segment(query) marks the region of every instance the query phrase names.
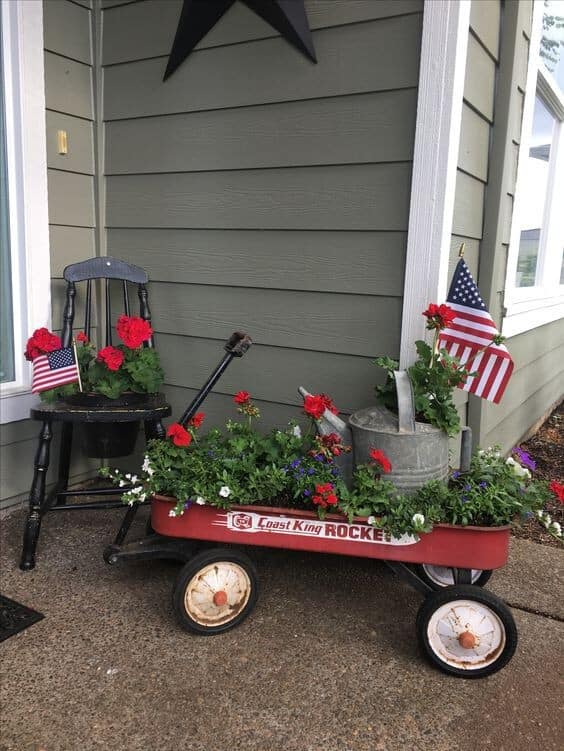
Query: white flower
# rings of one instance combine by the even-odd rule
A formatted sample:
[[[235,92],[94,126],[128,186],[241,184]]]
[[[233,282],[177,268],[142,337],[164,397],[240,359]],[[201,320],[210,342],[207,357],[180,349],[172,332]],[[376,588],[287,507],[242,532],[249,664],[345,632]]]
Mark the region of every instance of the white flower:
[[[302,435],[301,429],[299,425],[297,425],[293,427],[292,432],[293,436],[294,436],[301,439]]]
[[[132,475],[128,477],[133,485],[134,484],[138,481],[138,479],[137,475]]]
[[[126,486],[127,483],[124,480],[120,479],[119,482],[119,487],[123,487]]]
[[[538,510],[535,512],[536,516],[539,520],[543,518],[545,513],[543,510]]]
[[[375,516],[369,516],[367,519],[367,523],[370,525],[372,525],[374,524],[376,520]]]
[[[176,517],[176,513],[175,509],[171,509],[169,512],[169,517]]]
[[[154,473],[154,469],[151,468],[149,457],[148,455],[145,455],[144,460],[142,467],[142,469],[150,478]]]
[[[562,536],[562,532],[561,525],[557,522],[552,522],[552,523],[549,528],[549,530],[558,536]]]
[[[139,494],[142,492],[143,488],[142,486],[139,486],[132,488],[130,492],[135,494]]]
[[[204,505],[206,504],[206,500],[203,497],[199,496],[198,496],[195,501],[197,505]]]
[[[506,458],[506,464],[510,466],[518,477],[524,477],[530,480],[531,474],[527,468],[523,467],[516,461],[511,457]]]
[[[422,526],[425,522],[425,516],[419,513],[417,513],[413,515],[412,519],[412,523],[416,526]]]
[[[128,504],[129,506],[133,506],[135,502],[135,499],[130,499],[128,502]]]
[[[231,494],[231,489],[227,486],[222,486],[220,490],[219,491],[219,495],[226,498]]]

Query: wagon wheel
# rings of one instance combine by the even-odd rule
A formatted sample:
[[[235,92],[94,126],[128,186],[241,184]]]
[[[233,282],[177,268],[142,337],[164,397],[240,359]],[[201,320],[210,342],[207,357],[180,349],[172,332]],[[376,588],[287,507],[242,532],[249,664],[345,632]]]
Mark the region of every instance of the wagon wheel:
[[[246,618],[255,606],[258,595],[258,580],[255,568],[247,556],[235,550],[213,548],[195,555],[182,569],[178,577],[173,593],[173,607],[180,625],[187,630],[206,635],[218,634],[234,627]]]
[[[418,613],[416,626],[420,646],[430,661],[446,673],[465,678],[479,678],[495,673],[508,663],[515,651],[517,643],[517,629],[511,612],[501,600],[489,592],[472,585],[460,585],[433,592],[426,597]]]
[[[418,577],[434,590],[439,590],[455,584],[453,568],[429,564],[418,564],[414,567]],[[493,572],[492,570],[471,569],[471,584],[478,586],[484,586],[490,578]]]

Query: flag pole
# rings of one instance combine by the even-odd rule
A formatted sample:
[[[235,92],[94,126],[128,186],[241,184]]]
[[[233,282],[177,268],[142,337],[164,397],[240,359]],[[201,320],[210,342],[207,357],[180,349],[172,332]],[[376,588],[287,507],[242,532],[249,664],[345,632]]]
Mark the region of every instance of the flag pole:
[[[73,349],[75,358],[75,362],[77,367],[77,373],[79,385],[79,388],[80,392],[83,392],[82,384],[80,374],[80,370],[77,351],[76,342],[75,338],[73,336],[72,344],[73,342]]]
[[[460,246],[458,256],[459,258],[463,258],[464,257],[465,247],[465,242],[462,242]]]

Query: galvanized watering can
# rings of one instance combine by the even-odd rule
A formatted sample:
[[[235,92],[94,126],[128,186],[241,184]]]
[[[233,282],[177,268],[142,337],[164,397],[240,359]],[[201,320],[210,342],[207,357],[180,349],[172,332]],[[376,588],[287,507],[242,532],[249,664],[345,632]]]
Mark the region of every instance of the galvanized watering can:
[[[318,432],[323,435],[332,432],[339,434],[344,442],[350,444],[352,436],[353,455],[347,454],[338,457],[340,470],[346,483],[350,485],[353,466],[369,462],[369,453],[372,448],[382,450],[390,460],[393,470],[386,476],[403,492],[413,492],[429,481],[435,479],[446,481],[449,467],[449,439],[444,431],[434,426],[416,421],[411,383],[406,371],[394,371],[398,401],[398,416],[381,406],[373,406],[355,412],[349,419],[348,426],[343,420],[326,410],[324,415],[317,423]],[[460,469],[465,472],[469,467],[471,451],[471,430],[465,427],[462,434]],[[309,393],[300,386],[299,392],[304,397]]]

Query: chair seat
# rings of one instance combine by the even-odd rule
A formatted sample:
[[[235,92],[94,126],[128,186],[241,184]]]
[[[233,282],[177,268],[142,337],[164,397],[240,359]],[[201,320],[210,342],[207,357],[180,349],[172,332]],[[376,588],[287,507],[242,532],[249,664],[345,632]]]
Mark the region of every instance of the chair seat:
[[[36,420],[45,420],[74,423],[125,422],[158,420],[171,415],[171,407],[166,401],[163,394],[148,395],[142,402],[133,406],[121,406],[115,407],[109,406],[97,407],[72,405],[62,401],[53,404],[41,406],[30,410],[30,418]]]

